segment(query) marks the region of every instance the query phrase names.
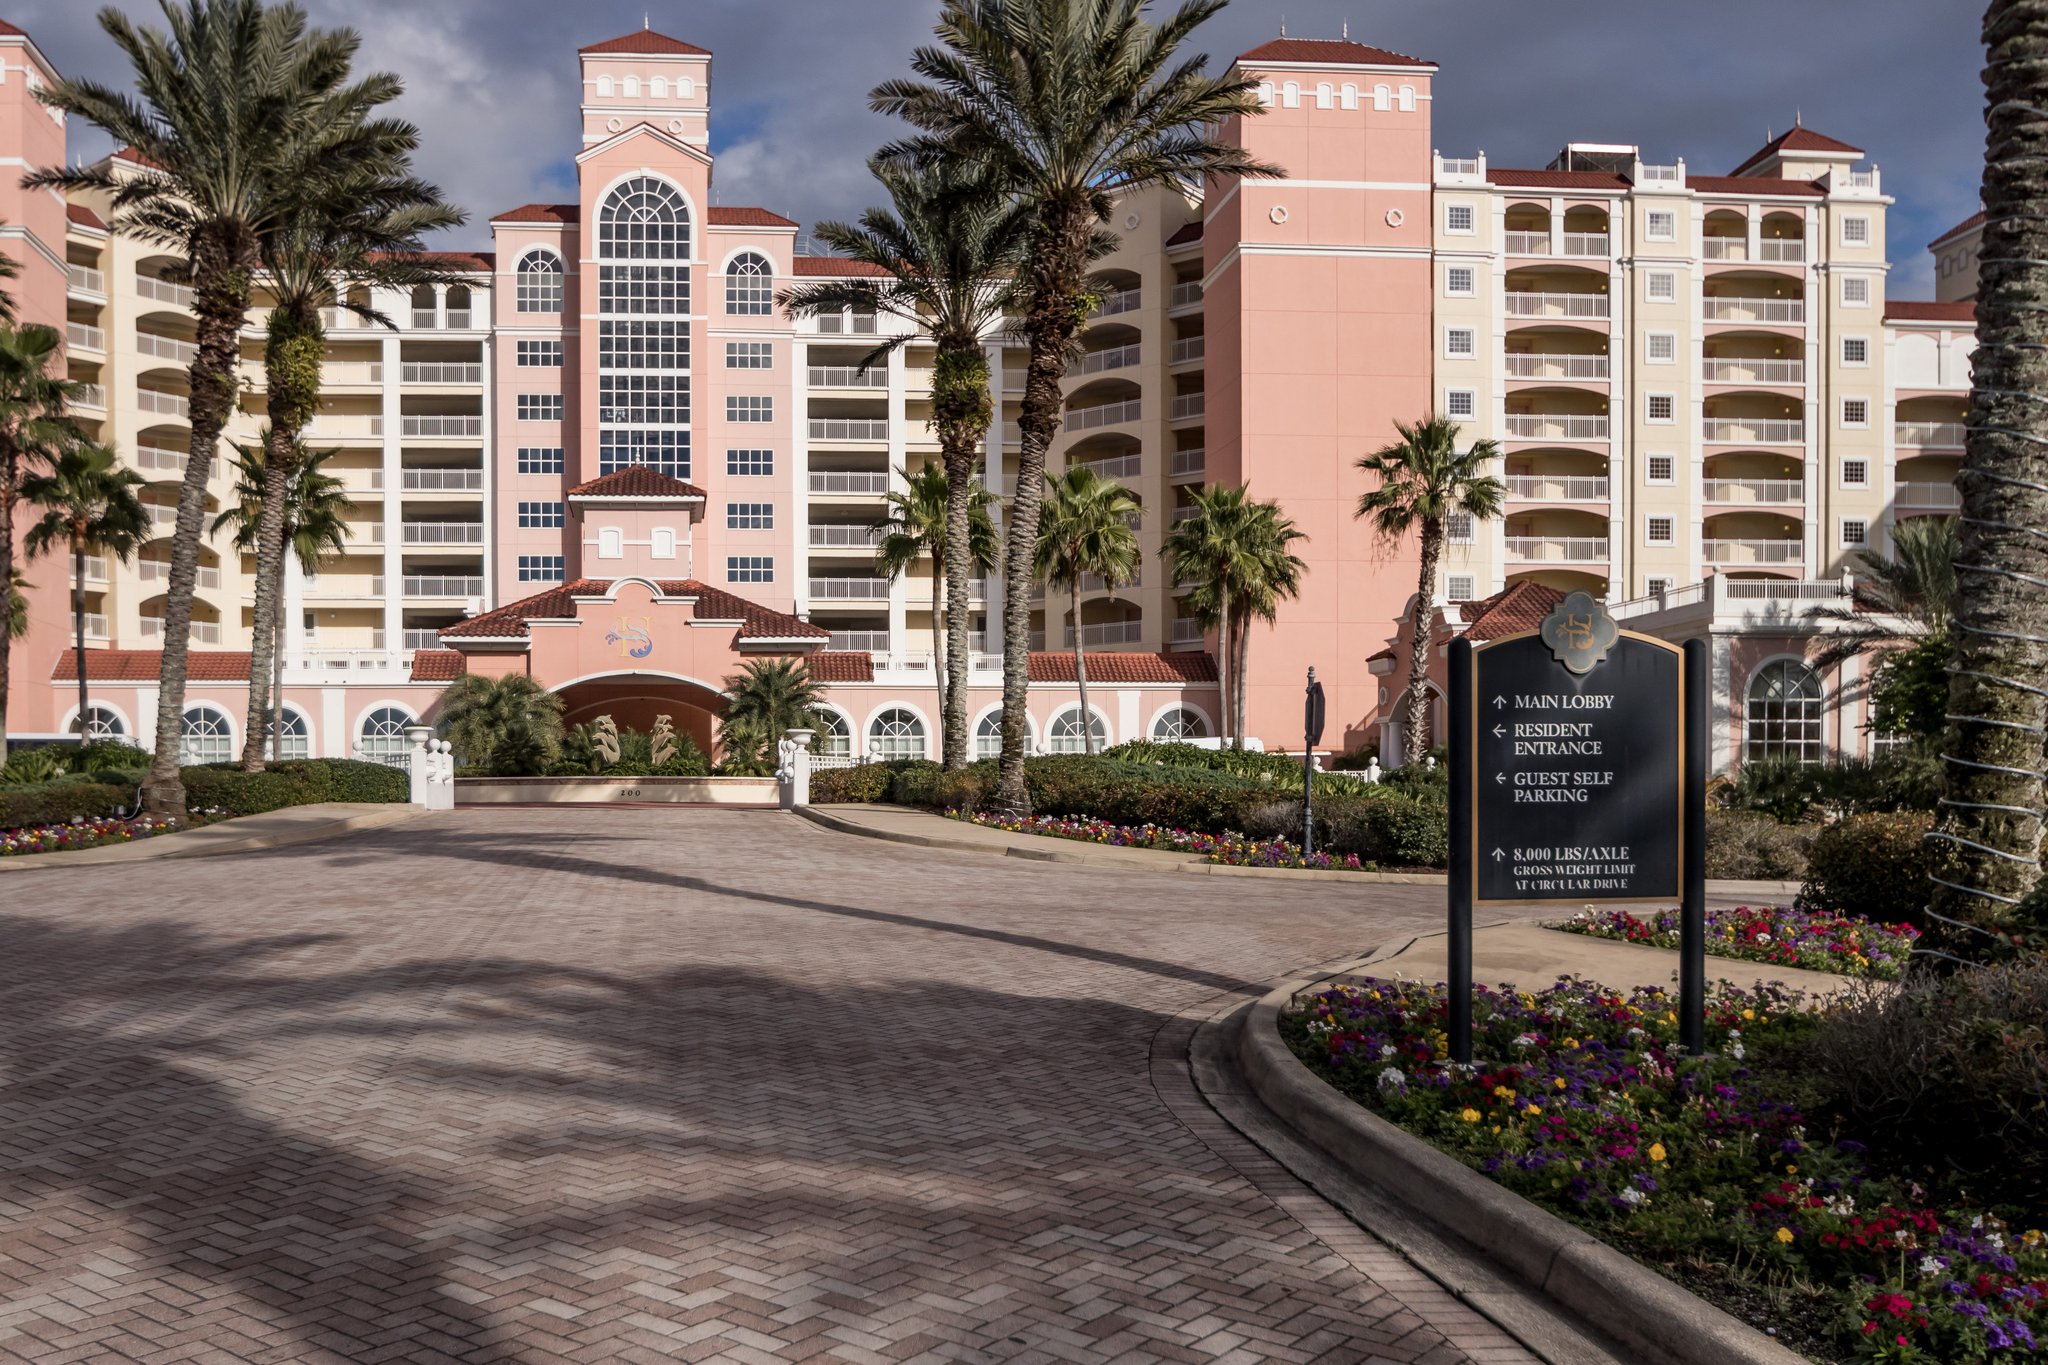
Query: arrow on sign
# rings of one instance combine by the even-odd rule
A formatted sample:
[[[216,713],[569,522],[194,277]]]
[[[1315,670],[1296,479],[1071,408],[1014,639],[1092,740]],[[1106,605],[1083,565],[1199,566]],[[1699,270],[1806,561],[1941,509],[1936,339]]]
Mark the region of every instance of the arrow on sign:
[[[1493,851],[1492,855],[1497,864],[1504,856],[1503,849],[1496,847]]]
[[[1504,726],[1498,724],[1492,730],[1493,737],[1500,738],[1505,734]]]
[[[1506,701],[1505,697],[1501,695],[1497,695],[1494,701],[1497,709],[1506,706]]]
[[[1496,780],[1497,784],[1504,784],[1506,780],[1504,773],[1496,773]]]

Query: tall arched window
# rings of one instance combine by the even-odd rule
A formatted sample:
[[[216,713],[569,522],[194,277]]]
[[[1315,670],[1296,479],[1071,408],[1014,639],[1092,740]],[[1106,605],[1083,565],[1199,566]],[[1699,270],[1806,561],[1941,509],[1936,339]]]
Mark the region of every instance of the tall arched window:
[[[232,723],[224,712],[210,705],[198,704],[187,708],[182,716],[180,758],[181,764],[192,765],[229,762],[233,756]]]
[[[923,722],[911,711],[897,706],[879,713],[869,724],[870,751],[883,760],[924,758],[927,754],[926,734]]]
[[[1180,742],[1208,736],[1207,725],[1200,714],[1187,707],[1179,707],[1162,714],[1153,724],[1151,738],[1159,742]]]
[[[310,728],[305,716],[295,710],[286,708],[281,715],[281,742],[276,745],[282,752],[269,754],[271,758],[294,759],[304,759],[310,757]],[[266,742],[266,750],[273,746]]]
[[[537,249],[523,255],[516,266],[515,287],[515,307],[519,313],[561,313],[564,309],[564,271],[560,258],[549,252]]]
[[[1000,756],[1002,746],[1001,711],[991,711],[977,723],[974,735],[975,759],[994,759]],[[1027,725],[1024,741],[1024,751],[1028,756],[1035,751],[1035,742]]]
[[[684,479],[690,476],[689,330],[691,226],[688,207],[678,190],[662,180],[642,175],[617,186],[600,207],[598,228],[599,288],[600,474],[640,465]]]
[[[728,267],[726,282],[726,305],[728,313],[736,315],[765,316],[773,312],[772,265],[760,255],[750,252],[735,257]]]
[[[125,726],[120,716],[109,708],[98,705],[91,705],[85,711],[83,728],[87,743],[122,738],[125,734]],[[71,733],[79,733],[81,728],[79,718],[74,717],[70,727]]]
[[[815,711],[817,722],[817,734],[813,742],[813,751],[821,757],[842,758],[850,756],[852,751],[851,728],[846,718],[837,712],[827,709]]]
[[[1077,706],[1061,713],[1053,719],[1047,733],[1046,752],[1054,754],[1080,754],[1087,752],[1087,738],[1083,732],[1082,713]],[[1092,733],[1095,747],[1098,751],[1109,746],[1107,727],[1100,715],[1091,710],[1087,717],[1087,730]]]
[[[399,706],[383,706],[373,710],[364,717],[358,739],[358,755],[362,759],[395,767],[407,766],[412,745],[403,732],[417,723],[410,712]]]
[[[1823,713],[1824,700],[1821,681],[1814,671],[1798,660],[1780,659],[1765,665],[1750,677],[1745,706],[1745,759],[1774,758],[1790,759],[1806,763],[1819,762],[1824,756]]]

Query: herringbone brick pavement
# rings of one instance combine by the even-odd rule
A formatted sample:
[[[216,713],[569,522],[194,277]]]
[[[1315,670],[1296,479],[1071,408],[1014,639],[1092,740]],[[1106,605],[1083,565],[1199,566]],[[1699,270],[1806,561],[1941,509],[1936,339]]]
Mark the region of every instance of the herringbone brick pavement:
[[[1269,883],[1053,866],[924,851],[829,834],[780,814],[734,810],[480,810],[273,854],[71,871],[10,880],[0,912],[0,1362],[131,1362],[1152,1361],[1527,1361],[1510,1340],[1349,1224],[1222,1124],[1154,1052],[1184,1044],[1193,1005],[1434,923],[1441,891]]]

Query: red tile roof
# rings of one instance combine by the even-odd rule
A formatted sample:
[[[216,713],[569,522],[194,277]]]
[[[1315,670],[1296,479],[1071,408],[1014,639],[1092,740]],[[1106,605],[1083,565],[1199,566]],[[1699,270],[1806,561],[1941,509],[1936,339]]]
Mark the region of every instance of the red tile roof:
[[[806,656],[805,661],[809,674],[814,681],[829,683],[871,682],[874,677],[872,655],[864,651],[842,651],[820,650]]]
[[[1602,190],[1626,190],[1630,183],[1627,178],[1610,172],[1497,168],[1489,166],[1487,170],[1487,183],[1513,187],[1521,187]]]
[[[742,206],[738,207],[713,207],[707,210],[707,220],[710,226],[782,227],[798,227],[797,221],[763,208]]]
[[[582,47],[580,53],[662,55],[712,55],[707,49],[645,29]]]
[[[492,217],[491,222],[530,222],[560,224],[572,224],[579,221],[580,207],[577,203],[558,204],[530,203]]]
[[[796,276],[848,277],[859,276],[883,277],[890,273],[871,263],[831,256],[799,256],[793,258],[793,269]]]
[[[86,654],[88,680],[154,683],[159,680],[162,651],[135,649],[87,649]],[[188,652],[188,680],[196,682],[246,682],[249,676],[251,655],[248,651],[195,651]],[[77,657],[75,649],[66,649],[60,655],[52,671],[52,680],[70,680],[76,677]]]
[[[1538,629],[1544,619],[1566,595],[1562,591],[1539,583],[1525,580],[1512,584],[1500,593],[1478,602],[1461,604],[1461,612],[1470,622],[1464,632],[1466,638],[1481,641]]]
[[[703,500],[706,495],[700,488],[669,475],[641,465],[631,465],[569,489],[567,496],[573,498],[627,498],[642,499]]]
[[[1088,651],[1085,660],[1090,683],[1117,684],[1163,683],[1167,684],[1212,683],[1218,678],[1213,657],[1206,652],[1132,653]],[[1070,650],[1032,652],[1029,657],[1028,680],[1038,683],[1071,683],[1075,682],[1074,657]]]
[[[158,168],[159,164],[140,153],[132,146],[124,145],[111,154],[113,159],[126,161],[151,168]]]
[[[1930,249],[1937,247],[1952,238],[1982,225],[1986,217],[1985,211],[1980,210],[1936,237],[1928,245]]]
[[[1241,54],[1237,62],[1279,62],[1337,66],[1351,65],[1433,67],[1434,63],[1408,55],[1343,39],[1309,39],[1284,37],[1269,41]]]
[[[0,19],[0,35],[28,37],[26,31],[15,25]]]
[[[1204,223],[1198,219],[1182,226],[1167,238],[1165,245],[1171,247],[1199,241],[1203,238]]]
[[[656,585],[664,598],[695,598],[694,621],[739,621],[741,640],[786,639],[828,639],[829,632],[787,613],[773,611],[695,580],[665,580]],[[530,619],[570,620],[577,615],[575,597],[599,597],[608,590],[611,580],[581,578],[439,629],[442,640],[473,638],[526,638]]]
[[[465,671],[462,654],[453,650],[422,650],[414,653],[410,678],[414,682],[450,682],[462,676]]]
[[[372,253],[373,257],[380,260],[398,258],[442,267],[449,270],[491,273],[495,266],[495,253],[487,252],[424,250],[404,254],[389,252]]]
[[[1884,305],[1883,320],[1974,322],[1976,303],[1973,299],[1948,302],[1889,300]]]
[[[1745,176],[1713,177],[1688,173],[1686,179],[1687,188],[1704,193],[1724,193],[1745,196],[1784,195],[1814,197],[1824,197],[1826,190],[1814,181]]]
[[[1396,657],[1396,650],[1390,646],[1368,656],[1368,663],[1384,659],[1392,659]]]
[[[1862,149],[1796,124],[1793,128],[1773,139],[1737,166],[1732,174],[1739,175],[1747,168],[1780,152],[1816,152],[1863,155]]]
[[[101,231],[107,231],[107,224],[90,208],[81,204],[67,203],[66,209],[68,222],[76,225]]]

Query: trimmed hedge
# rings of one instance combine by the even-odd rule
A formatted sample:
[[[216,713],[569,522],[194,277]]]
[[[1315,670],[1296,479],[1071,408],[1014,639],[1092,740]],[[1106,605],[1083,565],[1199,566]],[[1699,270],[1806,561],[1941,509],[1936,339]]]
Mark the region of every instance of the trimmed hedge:
[[[1805,908],[1863,915],[1885,923],[1907,923],[1924,930],[1933,873],[1951,871],[1955,858],[1945,845],[1930,845],[1923,837],[1933,824],[1933,815],[1922,810],[1850,815],[1816,833],[1807,850],[1808,872],[1798,900]]]
[[[88,782],[60,778],[51,781],[25,786],[0,788],[0,829],[67,823],[76,818],[97,819],[131,807],[137,799],[136,786]]]
[[[1810,825],[1787,825],[1766,814],[1709,808],[1707,812],[1706,876],[1713,879],[1756,880],[1800,880],[1806,876],[1808,867],[1807,849],[1817,827]]]
[[[328,802],[391,803],[410,800],[410,781],[407,772],[380,764],[344,759],[307,759],[273,763],[260,773],[246,773],[230,763],[181,769],[189,808],[214,807],[238,816],[260,813],[292,806]]]

